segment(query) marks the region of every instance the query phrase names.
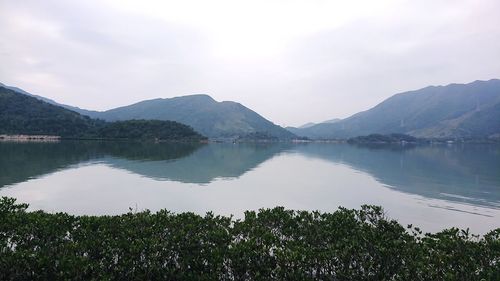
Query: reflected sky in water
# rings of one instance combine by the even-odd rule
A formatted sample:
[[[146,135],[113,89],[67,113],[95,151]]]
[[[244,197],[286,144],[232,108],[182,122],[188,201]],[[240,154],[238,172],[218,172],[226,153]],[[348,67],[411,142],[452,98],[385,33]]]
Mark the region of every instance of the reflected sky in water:
[[[176,212],[190,211],[202,214],[209,211],[219,214],[241,216],[245,210],[253,210],[265,207],[284,206],[291,209],[333,211],[339,207],[358,208],[363,204],[383,205],[389,217],[397,219],[404,224],[413,223],[428,231],[436,231],[446,227],[470,227],[474,233],[483,233],[500,226],[500,151],[498,146],[485,145],[400,147],[361,147],[344,144],[159,144],[99,142],[63,142],[52,144],[28,144],[0,143],[0,196],[10,196],[31,204],[31,209],[41,209],[52,212],[63,211],[75,214],[118,214],[126,212],[131,208],[138,210],[148,209],[155,211],[163,208]]]

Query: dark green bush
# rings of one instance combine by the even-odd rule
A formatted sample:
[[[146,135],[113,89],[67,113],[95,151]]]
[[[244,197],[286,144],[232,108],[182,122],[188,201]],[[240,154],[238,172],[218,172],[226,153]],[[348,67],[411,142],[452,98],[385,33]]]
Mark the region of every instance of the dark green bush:
[[[482,237],[474,236],[467,231],[451,229],[434,234],[423,234],[416,228],[406,229],[395,221],[386,219],[380,207],[364,206],[359,210],[340,209],[333,213],[326,213],[286,210],[280,207],[245,213],[245,220],[235,220],[209,213],[203,217],[190,213],[174,214],[167,211],[130,213],[119,216],[72,216],[64,213],[50,214],[41,211],[26,212],[27,204],[16,204],[14,199],[4,197],[0,201],[0,280],[369,280],[500,280],[500,228]]]

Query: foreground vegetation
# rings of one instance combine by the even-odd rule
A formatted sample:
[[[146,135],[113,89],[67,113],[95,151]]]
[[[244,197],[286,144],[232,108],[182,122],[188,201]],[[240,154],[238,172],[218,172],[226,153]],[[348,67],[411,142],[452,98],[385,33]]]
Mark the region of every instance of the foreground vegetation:
[[[203,217],[191,213],[173,214],[167,211],[130,213],[119,216],[72,216],[64,213],[50,214],[41,211],[26,212],[27,204],[16,204],[14,199],[3,197],[0,201],[0,280],[241,280],[500,280],[500,228],[480,238],[462,230],[451,229],[435,234],[422,234],[418,228],[404,228],[396,222],[385,218],[381,207],[365,206],[360,210],[340,209],[333,213],[326,213],[286,210],[281,207],[246,213],[244,221],[210,214]]]

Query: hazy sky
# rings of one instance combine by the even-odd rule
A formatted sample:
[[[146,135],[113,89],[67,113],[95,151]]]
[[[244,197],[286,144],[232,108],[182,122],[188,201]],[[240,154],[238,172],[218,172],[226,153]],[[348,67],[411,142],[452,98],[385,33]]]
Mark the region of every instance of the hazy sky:
[[[0,0],[0,82],[68,104],[88,109],[102,110],[125,105],[146,99],[201,93],[209,94],[217,100],[231,100],[240,102],[280,125],[298,125],[311,121],[316,122],[337,117],[342,118],[371,107],[395,93],[429,86],[500,78],[500,0],[343,1],[287,0],[216,1],[212,0],[152,1],[98,0],[66,1],[50,1]]]

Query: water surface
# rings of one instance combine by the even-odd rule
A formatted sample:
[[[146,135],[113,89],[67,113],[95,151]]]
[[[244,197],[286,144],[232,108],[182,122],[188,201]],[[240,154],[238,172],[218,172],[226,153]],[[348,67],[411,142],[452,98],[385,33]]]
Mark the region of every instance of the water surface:
[[[412,223],[428,231],[436,231],[453,226],[470,229],[476,233],[483,233],[500,226],[500,147],[492,145],[381,146],[370,147],[341,144],[190,144],[102,142],[18,143],[0,143],[0,196],[16,197],[19,201],[29,203],[32,210],[41,209],[52,212],[95,215],[124,213],[132,210],[153,210],[166,209],[176,212],[192,211],[201,214],[211,211],[217,214],[242,216],[245,210],[283,206],[290,209],[332,211],[339,207],[358,208],[365,203],[383,206],[388,216],[406,224]]]

